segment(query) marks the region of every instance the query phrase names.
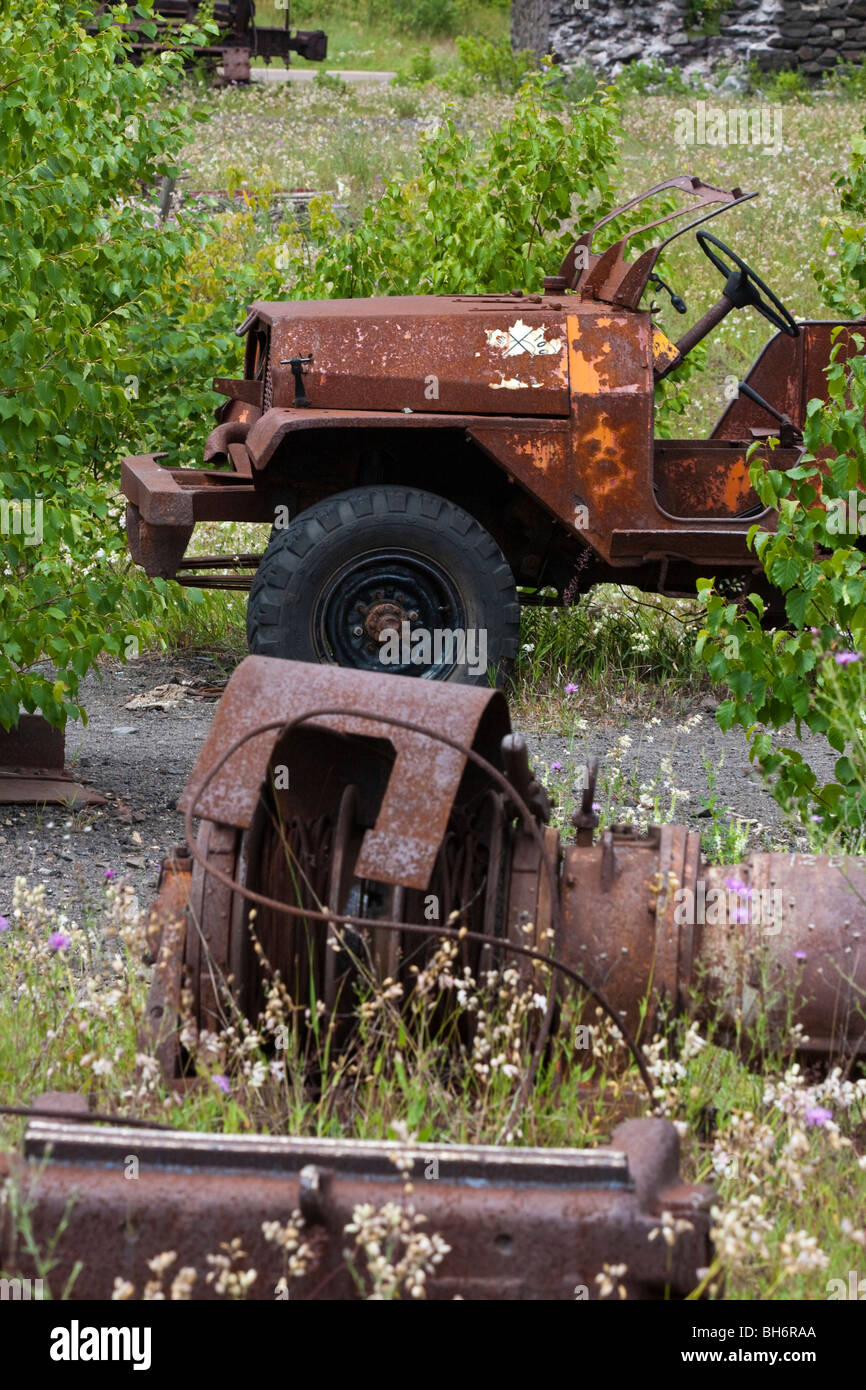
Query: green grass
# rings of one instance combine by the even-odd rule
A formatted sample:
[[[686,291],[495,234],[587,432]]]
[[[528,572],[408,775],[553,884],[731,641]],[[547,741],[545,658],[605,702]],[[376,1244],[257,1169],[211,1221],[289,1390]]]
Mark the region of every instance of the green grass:
[[[454,35],[408,31],[393,19],[352,17],[350,5],[336,7],[292,4],[291,29],[324,29],[328,37],[328,55],[324,63],[313,63],[293,54],[290,66],[310,70],[336,70],[395,71],[408,67],[413,57],[429,49],[437,70],[445,70],[455,63]],[[496,39],[506,39],[509,31],[508,13],[505,8],[479,4],[461,6],[461,31]],[[272,0],[263,0],[257,6],[257,21],[260,25],[283,27],[286,11],[277,9]],[[254,65],[264,65],[262,60],[254,60]]]

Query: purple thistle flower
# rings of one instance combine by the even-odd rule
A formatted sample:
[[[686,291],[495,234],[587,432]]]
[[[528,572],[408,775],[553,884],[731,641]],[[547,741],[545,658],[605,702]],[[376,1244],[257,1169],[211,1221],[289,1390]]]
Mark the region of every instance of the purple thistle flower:
[[[730,877],[723,880],[724,886],[730,891],[746,897],[748,900],[754,896],[754,890],[741,880],[734,877]]]
[[[51,933],[48,939],[48,943],[51,949],[56,952],[67,949],[71,943],[71,938],[59,930]]]
[[[551,770],[556,771],[561,771],[563,766],[560,762],[556,761],[552,761],[550,765]]]
[[[10,927],[10,923],[8,919],[4,916],[0,915],[0,933],[7,931]]]
[[[114,878],[115,874],[113,870],[109,869],[105,871],[104,876],[106,880],[110,880]]]
[[[799,949],[794,951],[794,958],[799,961],[805,961],[807,958],[807,953],[804,951]]]
[[[804,1116],[807,1126],[822,1127],[832,1120],[832,1112],[824,1107],[816,1106],[806,1110]]]
[[[228,1094],[230,1093],[230,1083],[228,1078],[223,1074],[217,1074],[212,1077],[213,1081],[223,1093]]]
[[[568,683],[565,688],[565,693],[570,694],[579,692],[579,686],[574,683]]]
[[[862,653],[851,651],[837,652],[834,658],[836,664],[844,665],[858,661],[862,658]]]

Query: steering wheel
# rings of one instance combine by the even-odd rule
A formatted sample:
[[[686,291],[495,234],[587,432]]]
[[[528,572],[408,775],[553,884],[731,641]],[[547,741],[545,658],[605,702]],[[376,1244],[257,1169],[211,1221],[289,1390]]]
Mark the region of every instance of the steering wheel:
[[[701,249],[711,263],[726,279],[724,294],[737,308],[751,306],[756,308],[761,315],[777,328],[791,337],[797,337],[801,330],[786,307],[747,263],[725,244],[710,234],[697,231],[696,238]],[[736,269],[731,269],[711,247],[715,247],[727,257]],[[769,303],[761,295],[766,295]]]

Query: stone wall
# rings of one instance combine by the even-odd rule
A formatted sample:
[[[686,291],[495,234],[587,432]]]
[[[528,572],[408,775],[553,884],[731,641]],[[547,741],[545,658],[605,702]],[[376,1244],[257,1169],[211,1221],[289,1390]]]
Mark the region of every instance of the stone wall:
[[[586,63],[606,74],[615,74],[628,62],[658,58],[685,71],[709,72],[719,65],[743,65],[754,59],[764,71],[796,66],[815,79],[838,62],[858,62],[866,55],[866,4],[861,0],[733,0],[719,18],[719,34],[707,35],[686,27],[689,0],[664,0],[657,4],[626,4],[611,0],[552,0],[551,39],[555,53],[565,64]]]

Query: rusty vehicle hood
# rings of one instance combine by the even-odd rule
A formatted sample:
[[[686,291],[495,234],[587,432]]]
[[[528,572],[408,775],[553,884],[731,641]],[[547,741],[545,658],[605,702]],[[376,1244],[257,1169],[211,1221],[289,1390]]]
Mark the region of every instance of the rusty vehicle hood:
[[[569,394],[566,313],[598,314],[600,305],[581,304],[577,296],[497,295],[390,297],[351,300],[256,302],[246,323],[269,330],[270,342],[264,382],[264,408],[294,405],[296,381],[288,364],[292,358],[312,358],[304,366],[303,385],[309,404],[319,408],[532,416],[568,416]]]

